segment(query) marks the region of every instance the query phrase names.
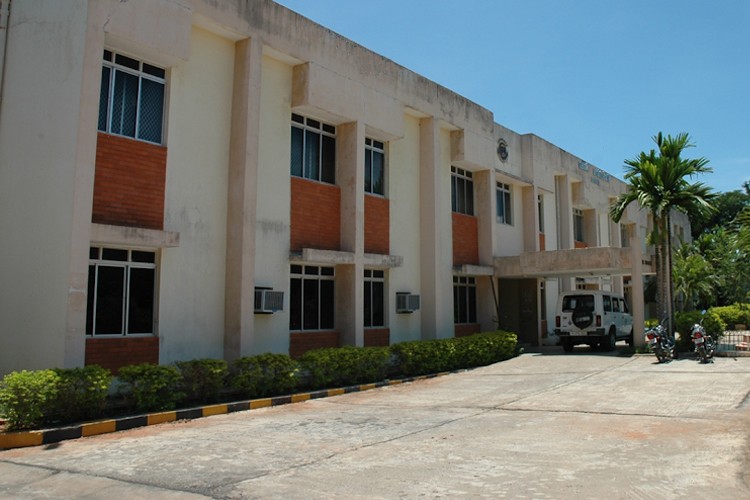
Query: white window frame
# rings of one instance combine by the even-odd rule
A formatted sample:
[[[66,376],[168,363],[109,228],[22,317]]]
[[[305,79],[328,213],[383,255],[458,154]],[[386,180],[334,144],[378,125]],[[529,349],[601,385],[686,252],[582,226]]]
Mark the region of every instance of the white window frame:
[[[365,302],[364,327],[367,328],[384,328],[386,325],[386,311],[385,307],[386,303],[385,271],[372,269],[364,269],[364,286],[366,290],[369,286],[370,294],[370,318],[367,318],[366,310],[367,305]],[[381,308],[383,312],[382,323],[376,325],[373,320],[373,313],[374,309],[373,304],[375,300],[379,300],[381,304]],[[372,283],[383,283],[382,292],[377,298],[373,292]]]
[[[585,223],[583,211],[582,209],[574,208],[573,211],[573,236],[575,241],[581,242],[585,242]]]
[[[92,307],[92,320],[90,332],[88,325],[88,316],[89,312],[87,309],[87,337],[93,337],[152,336],[156,334],[155,327],[157,312],[157,302],[158,298],[157,289],[158,278],[157,269],[158,255],[156,251],[130,248],[120,248],[101,246],[90,246],[89,273],[94,272],[93,296],[87,302],[87,308]],[[103,333],[97,333],[97,310],[98,302],[97,291],[99,287],[99,272],[100,268],[114,268],[123,269],[124,273],[123,282],[123,300],[121,312],[122,316],[122,324],[120,333],[111,332]],[[128,333],[131,301],[130,291],[131,269],[150,269],[154,271],[153,283],[152,326],[150,332]],[[109,250],[127,252],[127,257],[123,260],[104,259],[104,252]],[[152,254],[154,262],[142,262],[133,260],[134,252]],[[92,255],[96,252],[96,256]]]
[[[513,206],[512,185],[496,181],[496,222],[507,225],[513,225]]]
[[[472,172],[456,167],[451,166],[451,206],[453,212],[473,216],[474,214],[474,195],[473,176]],[[459,206],[459,192],[463,192],[464,207]]]
[[[291,114],[291,126],[302,131],[302,156],[301,175],[297,175],[292,170],[291,175],[297,177],[324,183],[335,185],[336,181],[336,127],[316,119],[293,113]],[[308,169],[307,145],[307,141],[311,134],[317,136],[318,146],[318,168],[317,177],[308,176],[306,173]],[[324,179],[323,170],[323,137],[333,138],[333,166],[332,179]],[[290,165],[290,171],[295,165]]]
[[[335,287],[335,267],[331,266],[305,265],[307,264],[292,263],[290,267],[290,331],[297,332],[328,331],[335,329],[335,296],[336,292]],[[318,290],[317,313],[317,328],[305,328],[305,310],[304,293],[305,281],[317,281]],[[329,281],[333,283],[333,301],[331,310],[333,323],[330,327],[321,328],[321,321],[323,309],[323,303],[320,291],[321,281]],[[293,311],[296,306],[292,299],[292,291],[291,282],[296,279],[301,280],[300,286],[301,302],[301,309],[299,312],[299,329],[293,329],[291,323],[293,316]],[[316,269],[316,274],[305,272],[309,269]],[[297,267],[301,268],[299,272],[293,271]]]
[[[104,49],[102,68],[109,68],[110,73],[109,80],[109,86],[107,90],[106,123],[104,129],[98,126],[98,130],[114,135],[131,138],[140,141],[160,145],[164,143],[164,133],[166,118],[166,103],[167,99],[166,84],[166,68],[159,66],[111,49]],[[130,135],[112,131],[113,104],[116,76],[120,72],[129,74],[138,78],[138,92],[134,135]],[[153,141],[140,137],[140,123],[142,104],[142,84],[145,79],[162,85],[163,89],[161,120],[160,141]],[[118,56],[126,58],[138,63],[138,70],[117,63]],[[162,78],[153,73],[163,73]],[[100,84],[105,85],[104,78]],[[100,103],[100,115],[101,113],[101,101]]]
[[[454,274],[453,279],[454,305],[454,324],[473,324],[477,322],[477,305],[478,301],[476,283],[476,278],[472,276],[455,276]],[[459,290],[465,288],[465,303],[461,304]],[[460,317],[461,307],[464,307],[467,321],[461,322]],[[473,301],[472,296],[471,291],[473,291]]]
[[[385,197],[386,193],[386,158],[385,143],[371,138],[365,138],[365,192],[369,194],[382,196]],[[372,174],[372,166],[377,155],[381,157],[382,172],[381,189],[380,191],[376,191],[375,184]],[[370,185],[369,190],[366,182],[368,174],[370,178]]]

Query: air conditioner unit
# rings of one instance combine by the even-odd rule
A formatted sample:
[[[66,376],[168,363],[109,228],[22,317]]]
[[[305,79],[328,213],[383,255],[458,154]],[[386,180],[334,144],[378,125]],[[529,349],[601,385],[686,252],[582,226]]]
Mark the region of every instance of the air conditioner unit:
[[[411,313],[415,311],[420,309],[420,296],[415,294],[411,294],[407,292],[396,292],[396,313]]]
[[[277,311],[283,310],[283,301],[284,291],[276,291],[266,288],[255,288],[254,309],[254,313],[271,314]]]

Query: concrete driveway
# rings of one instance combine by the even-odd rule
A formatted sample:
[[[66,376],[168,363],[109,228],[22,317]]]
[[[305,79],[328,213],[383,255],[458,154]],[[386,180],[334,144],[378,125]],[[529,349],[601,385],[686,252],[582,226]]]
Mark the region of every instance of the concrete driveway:
[[[750,358],[720,358],[707,366],[689,358],[658,366],[653,356],[622,357],[590,352],[583,347],[569,356],[553,348],[546,354],[527,354],[512,360],[479,369],[401,385],[277,407],[161,425],[44,446],[0,452],[0,498],[6,498],[461,498],[700,498],[727,499],[750,498]]]

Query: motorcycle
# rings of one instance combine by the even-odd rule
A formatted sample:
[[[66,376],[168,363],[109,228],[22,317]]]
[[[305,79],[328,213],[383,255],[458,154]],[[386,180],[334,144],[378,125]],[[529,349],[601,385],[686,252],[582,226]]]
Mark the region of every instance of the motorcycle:
[[[664,326],[665,319],[658,325],[650,328],[645,332],[646,340],[650,349],[656,356],[659,362],[662,363],[672,359],[677,359],[677,352],[674,338],[668,335],[666,328]]]
[[[703,315],[699,323],[694,324],[691,329],[691,338],[694,344],[696,353],[698,354],[701,363],[707,363],[711,362],[715,352],[716,346],[715,342],[711,335],[707,334],[702,324],[704,317]],[[701,313],[705,316],[705,310]]]

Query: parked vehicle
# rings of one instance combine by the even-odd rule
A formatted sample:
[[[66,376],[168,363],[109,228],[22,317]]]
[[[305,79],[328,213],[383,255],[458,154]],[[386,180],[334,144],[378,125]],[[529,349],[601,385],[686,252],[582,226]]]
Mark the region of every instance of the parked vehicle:
[[[716,344],[711,335],[707,334],[702,324],[706,312],[705,310],[701,313],[704,315],[701,319],[699,323],[694,324],[691,329],[691,338],[694,344],[696,353],[697,353],[700,359],[701,363],[707,363],[711,362],[715,352]]]
[[[587,344],[593,348],[600,347],[608,351],[614,350],[617,340],[624,340],[632,346],[633,323],[627,304],[623,297],[610,292],[580,290],[561,293],[558,299],[554,333],[560,338],[560,343],[566,352],[571,352],[576,344]]]
[[[656,356],[659,362],[662,363],[672,359],[676,359],[677,355],[676,346],[674,337],[668,334],[667,330],[664,326],[665,318],[659,325],[649,328],[645,334],[646,340],[650,349]]]

